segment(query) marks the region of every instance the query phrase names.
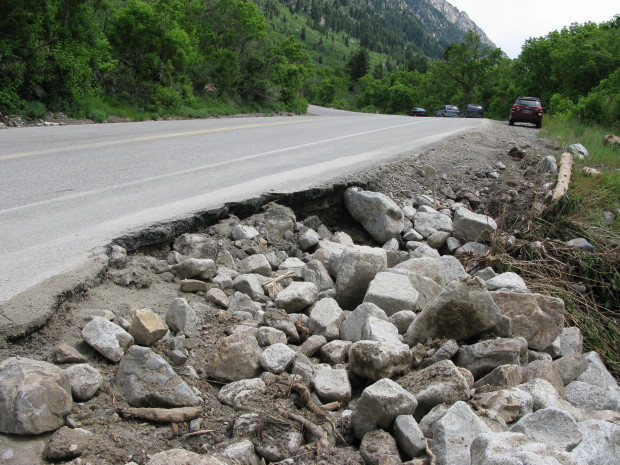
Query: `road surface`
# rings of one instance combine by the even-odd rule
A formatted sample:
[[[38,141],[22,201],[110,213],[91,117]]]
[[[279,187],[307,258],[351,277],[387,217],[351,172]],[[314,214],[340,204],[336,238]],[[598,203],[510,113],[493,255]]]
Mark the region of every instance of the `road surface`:
[[[194,212],[218,207],[227,202],[247,199],[268,191],[289,192],[313,186],[398,156],[414,153],[424,146],[482,123],[479,119],[414,118],[401,116],[362,114],[310,107],[308,115],[288,117],[258,117],[24,128],[0,130],[0,305],[19,293],[51,277],[78,267],[102,250],[113,239],[156,223],[190,215]]]

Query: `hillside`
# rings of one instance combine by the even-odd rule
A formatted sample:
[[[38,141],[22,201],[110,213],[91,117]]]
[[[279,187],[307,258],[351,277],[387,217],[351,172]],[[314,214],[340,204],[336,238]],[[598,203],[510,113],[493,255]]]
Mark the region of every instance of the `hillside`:
[[[351,47],[361,46],[384,57],[395,65],[403,65],[421,56],[432,58],[441,57],[449,44],[461,41],[468,30],[473,29],[481,38],[483,43],[496,48],[484,33],[467,15],[444,0],[253,0],[264,12],[271,25],[272,33],[278,36],[294,35],[304,42],[315,59],[333,65],[347,57]]]

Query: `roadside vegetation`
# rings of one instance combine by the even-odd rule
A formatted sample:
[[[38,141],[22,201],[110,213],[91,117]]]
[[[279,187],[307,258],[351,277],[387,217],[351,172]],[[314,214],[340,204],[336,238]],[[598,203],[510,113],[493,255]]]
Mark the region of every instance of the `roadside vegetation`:
[[[532,291],[559,297],[565,301],[567,324],[581,328],[586,349],[597,351],[616,378],[620,378],[620,146],[603,145],[603,137],[610,131],[602,127],[552,117],[546,119],[541,136],[555,141],[563,148],[578,142],[587,148],[590,155],[583,160],[575,159],[568,193],[555,204],[541,213],[531,210],[516,227],[520,232],[518,240],[508,246],[504,240],[497,240],[487,261],[503,271],[514,271],[524,278]],[[595,248],[593,252],[567,245],[566,240],[583,237]],[[595,168],[600,174],[586,174],[584,168]]]
[[[430,34],[417,18],[395,14],[390,5],[374,5],[365,0],[100,0],[8,0],[0,3],[0,114],[42,119],[50,112],[102,122],[113,116],[135,120],[165,117],[201,117],[243,113],[306,112],[307,102],[349,110],[403,114],[413,107],[425,107],[431,115],[440,105],[451,104],[461,107],[472,102],[483,106],[487,117],[506,119],[510,105],[521,95],[539,96],[547,112],[561,121],[577,120],[618,129],[620,122],[620,16],[600,24],[575,24],[542,37],[528,39],[518,59],[507,59],[500,49],[489,48],[471,31],[463,36],[450,28]]]

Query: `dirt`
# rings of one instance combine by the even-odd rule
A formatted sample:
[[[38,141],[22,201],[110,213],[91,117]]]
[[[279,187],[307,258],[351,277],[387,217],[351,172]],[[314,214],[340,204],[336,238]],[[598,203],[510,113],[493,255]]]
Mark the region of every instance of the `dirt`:
[[[267,393],[254,396],[242,412],[219,403],[216,396],[221,384],[205,378],[204,367],[218,340],[229,334],[239,319],[207,302],[202,294],[180,293],[178,281],[169,273],[155,274],[146,267],[155,260],[165,258],[171,249],[171,241],[132,253],[129,258],[135,269],[140,269],[133,284],[125,286],[116,285],[111,277],[118,271],[111,270],[108,278],[95,287],[65,303],[43,328],[0,349],[0,360],[17,355],[51,362],[54,347],[61,343],[68,343],[87,356],[90,364],[99,370],[105,380],[102,390],[91,400],[81,403],[76,402],[68,417],[69,424],[82,426],[96,435],[80,463],[99,464],[122,464],[131,461],[144,465],[151,454],[171,448],[182,448],[201,453],[214,453],[224,444],[232,442],[232,424],[237,415],[251,411],[262,413],[265,435],[277,435],[280,427],[301,429],[299,423],[289,417],[289,413],[302,415],[319,425],[325,421],[306,409],[300,409],[293,403],[296,399],[285,386],[271,385]],[[538,131],[527,125],[510,127],[507,123],[490,121],[475,129],[439,143],[407,158],[372,169],[345,180],[341,186],[328,186],[308,194],[282,198],[295,211],[298,222],[315,214],[332,233],[342,229],[356,240],[369,243],[369,238],[345,212],[342,202],[342,190],[348,185],[357,184],[389,195],[401,206],[422,193],[434,194],[440,204],[448,200],[468,199],[473,208],[493,216],[505,231],[513,232],[516,223],[530,208],[544,179],[536,173],[536,165],[543,156],[560,154],[559,147],[537,137]],[[205,401],[200,434],[186,437],[190,425],[157,424],[119,416],[114,408],[127,406],[114,382],[117,365],[107,361],[83,342],[80,332],[88,317],[103,310],[113,311],[116,316],[130,320],[132,308],[149,308],[163,316],[173,299],[181,295],[195,308],[202,321],[198,337],[188,338],[185,346],[189,352],[189,359],[184,367],[174,367],[186,382],[200,391]],[[308,447],[305,455],[295,458],[294,464],[357,464],[363,462],[354,444],[320,451],[316,456],[316,448]],[[207,232],[238,256],[244,256],[246,244],[233,244],[229,238],[230,229],[239,220],[232,215],[219,223],[196,228]],[[252,245],[261,252],[271,250],[286,250],[289,255],[303,255],[290,244],[259,243]],[[165,340],[152,347],[165,357]],[[344,421],[337,411],[333,417],[340,428]],[[254,204],[247,212],[259,209]],[[187,365],[195,369],[193,376]]]

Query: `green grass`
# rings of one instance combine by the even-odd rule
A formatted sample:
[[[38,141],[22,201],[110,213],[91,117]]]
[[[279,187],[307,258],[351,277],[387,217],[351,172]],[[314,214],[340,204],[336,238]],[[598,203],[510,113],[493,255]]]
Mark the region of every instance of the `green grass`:
[[[514,270],[523,277],[532,291],[562,298],[566,307],[566,324],[579,327],[584,337],[584,349],[597,351],[613,374],[620,379],[620,216],[620,148],[605,147],[602,143],[603,136],[614,132],[603,128],[583,125],[574,121],[565,122],[547,118],[540,136],[555,141],[565,149],[571,144],[580,143],[587,148],[589,155],[584,161],[575,159],[568,193],[554,206],[546,210],[541,217],[535,216],[523,228],[523,240],[511,249],[496,243],[493,260],[500,270]],[[582,236],[597,248],[595,253],[586,252],[566,245],[565,241]],[[618,215],[612,224],[605,224],[604,214],[607,210]],[[590,176],[583,173],[585,166],[600,170],[600,175]],[[532,247],[533,241],[540,241],[541,247]]]

